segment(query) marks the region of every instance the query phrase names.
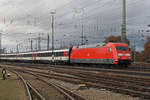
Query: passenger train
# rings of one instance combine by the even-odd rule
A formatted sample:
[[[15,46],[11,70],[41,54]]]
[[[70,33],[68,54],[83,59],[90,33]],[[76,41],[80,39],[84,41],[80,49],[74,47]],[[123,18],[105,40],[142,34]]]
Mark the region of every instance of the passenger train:
[[[110,43],[100,43],[89,45],[74,46],[70,48],[58,50],[54,50],[52,53],[52,50],[45,51],[31,52],[22,53],[8,54],[1,54],[1,58],[2,60],[11,61],[22,61],[39,62],[46,62],[51,63],[55,62],[56,63],[73,64],[96,64],[113,65],[126,65],[126,66],[130,64],[132,59],[131,58],[131,54],[128,44],[122,43],[114,43],[108,42]]]

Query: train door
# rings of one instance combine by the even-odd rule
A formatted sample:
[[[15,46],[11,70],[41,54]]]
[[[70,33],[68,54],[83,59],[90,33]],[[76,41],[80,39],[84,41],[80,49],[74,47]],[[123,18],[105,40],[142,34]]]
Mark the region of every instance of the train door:
[[[106,54],[107,58],[107,62],[108,64],[112,64],[113,63],[112,58],[112,48],[111,47],[107,47],[106,53],[108,54]]]
[[[33,60],[37,60],[36,59],[38,55],[39,54],[35,53],[33,55]]]

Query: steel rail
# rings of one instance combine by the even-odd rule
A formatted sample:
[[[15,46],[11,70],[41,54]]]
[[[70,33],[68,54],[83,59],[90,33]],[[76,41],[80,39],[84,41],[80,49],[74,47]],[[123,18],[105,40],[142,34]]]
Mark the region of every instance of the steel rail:
[[[36,89],[31,86],[32,85],[28,83],[27,85],[29,86],[29,90],[30,88],[32,93],[33,91],[33,93],[38,99],[39,100],[46,100]]]
[[[34,96],[31,94],[34,94],[37,98],[39,100],[46,100],[36,89],[31,86],[32,85],[28,83],[20,74],[15,71],[10,71],[16,74],[23,82],[25,86],[28,96],[29,96],[29,100],[34,100],[32,96]]]
[[[93,87],[94,86],[100,88],[105,88],[109,90],[112,90],[118,92],[119,91],[123,91],[121,92],[127,94],[132,93],[129,95],[134,94],[132,95],[137,96],[142,95],[139,97],[150,98],[150,94],[147,92],[145,92],[143,91],[144,92],[129,89],[118,87],[114,87],[116,88],[109,86],[107,86],[103,84],[97,84],[89,83],[93,81],[93,80],[86,79],[86,77],[82,78],[80,78],[78,79],[84,80],[85,80],[84,83],[88,85]],[[144,89],[145,90],[147,89],[145,87],[145,89],[143,87],[139,87],[140,89],[143,88],[142,91]],[[75,79],[77,79],[79,78],[75,77]],[[135,85],[134,88],[137,88],[138,89]],[[149,91],[148,87],[147,90]],[[41,75],[39,74],[38,74],[36,75]],[[42,75],[43,77],[44,77],[44,75]],[[62,80],[64,81],[63,78]],[[45,78],[46,76],[45,74]],[[90,82],[88,82],[89,80]],[[95,83],[95,81],[93,82]],[[47,76],[48,78],[48,75]]]
[[[48,82],[45,80],[39,77],[40,76],[35,74],[35,73],[28,71],[23,71],[29,73],[37,77],[37,79],[38,79],[48,84],[48,85],[52,85],[54,87],[59,91],[66,96],[67,100],[87,100],[85,98],[78,94],[71,91],[72,90],[67,89],[64,87],[60,86],[57,84],[53,82],[48,81],[50,82]],[[43,77],[43,76],[42,75],[42,77]]]
[[[14,72],[23,82],[27,92],[29,99],[29,100],[33,100],[32,97],[31,93],[27,84],[27,83],[23,77],[16,72]]]
[[[145,96],[146,98],[150,98],[150,94],[149,93],[146,93],[146,92],[144,93],[144,92],[140,92],[140,91],[134,91],[129,89],[114,88],[114,87],[109,87],[105,85],[105,86],[104,86],[100,84],[99,85],[97,84],[97,85],[95,85],[96,87],[102,87],[102,88],[110,89],[110,90],[114,90],[115,91],[116,90],[116,91],[121,91],[128,94],[128,93],[133,93],[134,95],[139,96],[141,95],[141,96]],[[91,84],[91,86],[93,86],[93,84]],[[69,71],[68,73],[70,73]],[[144,90],[146,90],[145,88]],[[57,67],[56,70],[57,70]],[[83,73],[83,72],[82,72]],[[79,73],[78,74],[79,74]],[[90,84],[89,84],[90,85]]]

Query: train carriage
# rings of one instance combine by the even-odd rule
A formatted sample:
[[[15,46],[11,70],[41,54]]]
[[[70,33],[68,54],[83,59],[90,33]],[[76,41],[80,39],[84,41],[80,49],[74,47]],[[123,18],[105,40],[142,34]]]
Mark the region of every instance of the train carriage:
[[[58,63],[62,62],[65,63],[63,62],[67,63],[69,58],[68,51],[69,53],[69,49],[62,49],[60,50],[54,50],[53,55],[54,53],[54,58],[53,60],[52,54],[52,50],[45,51],[31,52],[21,53],[7,54],[3,54],[1,55],[1,59],[7,61],[5,60],[9,61],[7,60],[11,61],[9,60],[14,61],[20,61],[29,62],[27,61],[32,62],[32,61],[35,62],[45,63],[49,63],[53,62],[54,59],[57,63],[60,62]]]

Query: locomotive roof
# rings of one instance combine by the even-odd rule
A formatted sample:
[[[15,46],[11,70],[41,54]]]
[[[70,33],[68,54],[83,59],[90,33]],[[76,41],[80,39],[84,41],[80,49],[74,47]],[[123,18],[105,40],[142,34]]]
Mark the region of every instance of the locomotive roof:
[[[87,45],[77,46],[77,49],[89,48],[102,47],[106,46],[106,43],[95,43],[97,44],[93,44]]]

